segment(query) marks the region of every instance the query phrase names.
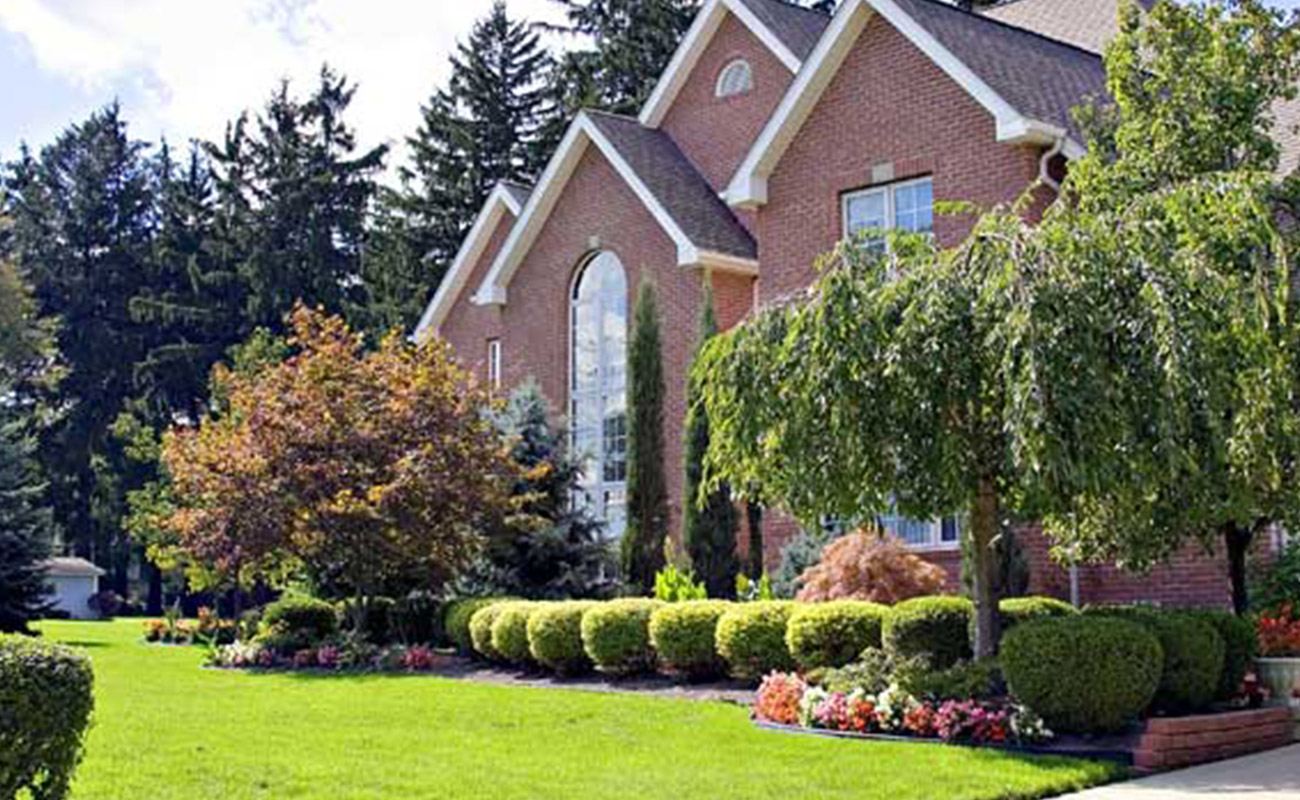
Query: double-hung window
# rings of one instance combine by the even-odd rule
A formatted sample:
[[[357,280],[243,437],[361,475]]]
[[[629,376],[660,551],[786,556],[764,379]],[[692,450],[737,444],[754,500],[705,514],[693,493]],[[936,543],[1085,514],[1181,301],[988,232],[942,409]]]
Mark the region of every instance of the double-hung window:
[[[500,388],[501,382],[501,343],[499,338],[492,338],[487,341],[487,376],[489,389],[496,390]]]
[[[865,232],[898,229],[920,233],[931,233],[933,226],[933,190],[931,178],[927,177],[848,193],[843,196],[843,230],[846,238],[853,238]],[[873,243],[883,247],[883,239],[874,238]]]
[[[928,520],[918,520],[902,517],[892,505],[888,512],[879,516],[877,522],[882,530],[899,538],[911,548],[919,550],[931,550],[954,549],[959,547],[962,525],[960,517],[950,517]]]

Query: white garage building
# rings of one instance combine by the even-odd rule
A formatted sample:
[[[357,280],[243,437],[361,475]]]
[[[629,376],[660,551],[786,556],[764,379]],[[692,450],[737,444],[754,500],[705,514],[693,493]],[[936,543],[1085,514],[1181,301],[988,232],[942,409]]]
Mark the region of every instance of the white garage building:
[[[53,591],[52,601],[54,610],[65,612],[75,619],[91,619],[98,615],[89,607],[89,601],[98,591],[99,578],[106,572],[84,558],[60,557],[48,560],[45,564],[47,580]]]

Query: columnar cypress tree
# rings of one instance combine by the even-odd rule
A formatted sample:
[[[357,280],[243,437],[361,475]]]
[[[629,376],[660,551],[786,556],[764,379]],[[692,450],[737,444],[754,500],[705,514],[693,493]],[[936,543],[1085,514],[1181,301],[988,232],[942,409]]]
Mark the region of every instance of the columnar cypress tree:
[[[759,580],[765,571],[764,558],[763,522],[764,507],[761,502],[754,500],[746,501],[746,516],[748,531],[748,541],[749,545],[746,562],[746,571],[749,577],[754,580]]]
[[[0,403],[0,633],[27,633],[27,624],[46,607],[48,591],[40,562],[48,557],[53,529],[51,512],[44,499],[45,485],[39,481],[34,460],[35,440],[25,429],[24,423],[13,407]]]
[[[696,379],[689,376],[686,391],[684,513],[683,543],[691,559],[695,576],[705,584],[709,597],[718,598],[733,596],[739,563],[736,554],[737,515],[729,487],[725,482],[708,495],[702,505],[698,496],[703,477],[703,460],[709,446],[709,424],[707,412],[700,398]],[[698,350],[718,332],[711,290],[706,279],[701,311]]]
[[[664,462],[665,444],[663,398],[665,390],[661,351],[660,325],[655,291],[652,283],[642,279],[637,297],[632,331],[628,346],[628,432],[627,525],[622,546],[622,564],[626,583],[647,592],[652,589],[655,575],[664,563],[663,549],[669,518]]]

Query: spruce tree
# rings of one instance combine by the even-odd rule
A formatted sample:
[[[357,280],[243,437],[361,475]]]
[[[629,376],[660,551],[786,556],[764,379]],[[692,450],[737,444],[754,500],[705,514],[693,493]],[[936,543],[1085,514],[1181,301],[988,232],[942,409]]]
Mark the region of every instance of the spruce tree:
[[[710,598],[734,597],[736,574],[740,568],[736,552],[737,514],[728,485],[723,484],[702,500],[698,497],[703,477],[703,461],[709,445],[709,422],[706,410],[699,396],[696,379],[692,376],[687,380],[685,432],[684,520],[683,537],[685,549],[691,560],[696,578],[703,582]],[[701,308],[699,338],[696,353],[718,332],[711,289],[706,278]]]
[[[660,323],[654,286],[650,281],[642,279],[638,293],[628,351],[627,522],[622,548],[623,578],[629,586],[647,592],[653,588],[655,575],[664,564],[664,549],[669,519],[664,459],[665,443],[663,399],[665,391],[661,349]]]
[[[451,77],[447,86],[434,92],[422,109],[422,125],[408,141],[412,163],[401,171],[401,207],[407,218],[408,229],[397,232],[408,240],[399,246],[417,254],[424,262],[408,292],[427,299],[437,287],[488,194],[499,181],[508,180],[530,183],[544,166],[550,150],[542,144],[542,129],[550,117],[551,91],[544,81],[550,70],[550,56],[540,44],[538,34],[527,22],[510,18],[504,3],[498,0],[451,57]]]
[[[565,115],[569,116],[584,107],[593,106],[616,113],[635,114],[650,94],[700,7],[700,0],[553,0],[565,9],[567,23],[557,29],[590,41],[590,48],[566,56],[554,85],[560,94]]]
[[[53,535],[52,517],[45,498],[46,487],[39,479],[33,457],[37,443],[26,429],[26,422],[15,407],[0,402],[0,633],[27,633],[28,624],[48,606],[48,591],[42,563],[49,556]]]

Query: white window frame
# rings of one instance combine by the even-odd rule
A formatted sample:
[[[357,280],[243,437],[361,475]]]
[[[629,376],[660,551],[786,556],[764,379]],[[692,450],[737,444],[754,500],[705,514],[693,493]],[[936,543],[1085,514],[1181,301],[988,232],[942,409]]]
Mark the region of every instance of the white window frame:
[[[876,515],[875,522],[880,529],[900,539],[910,550],[924,552],[937,552],[954,551],[960,549],[963,530],[966,523],[961,515],[956,515],[928,520],[913,520],[904,518],[891,503],[891,508],[887,513]],[[897,522],[904,520],[914,524],[923,524],[927,526],[927,536],[924,542],[910,542],[898,533]],[[943,540],[943,523],[947,520],[955,521],[957,538],[950,540]]]
[[[619,541],[626,529],[627,500],[626,481],[609,481],[604,478],[605,460],[603,451],[604,429],[604,414],[601,413],[600,446],[601,451],[595,454],[593,469],[595,475],[582,474],[571,496],[571,502],[578,507],[585,507],[598,519],[606,524],[600,536],[606,541]],[[582,282],[598,259],[609,256],[622,272],[625,286],[629,276],[626,266],[616,253],[606,250],[593,252],[574,273],[567,297],[568,357],[569,373],[567,383],[568,402],[566,407],[570,417],[568,432],[570,452],[585,462],[586,454],[579,452],[577,426],[574,418],[576,368],[576,299]],[[598,351],[600,380],[601,386],[597,393],[602,395],[606,390],[604,384],[608,370],[603,346]],[[623,312],[625,322],[629,325],[633,309],[625,297]],[[610,508],[619,508],[618,527],[611,525]],[[623,365],[625,404],[628,390],[626,374],[626,356]],[[625,418],[624,437],[628,422]],[[625,470],[627,453],[624,448]],[[630,409],[625,409],[625,415],[630,413]]]
[[[494,390],[499,389],[501,384],[501,342],[499,338],[489,338],[487,342],[487,377],[489,387]]]
[[[850,231],[849,206],[853,200],[874,195],[884,196],[885,201],[885,231],[895,228],[897,223],[896,202],[896,193],[901,190],[928,183],[931,185],[931,194],[933,206],[933,175],[927,175],[922,177],[889,183],[843,193],[841,197],[841,229],[843,238],[848,239],[855,235]]]
[[[727,62],[719,73],[715,85],[715,97],[719,99],[726,99],[743,96],[753,91],[754,85],[753,69],[748,60],[741,58],[736,58]],[[744,81],[738,88],[728,91],[726,84],[728,79],[732,74],[742,70],[744,74]]]

